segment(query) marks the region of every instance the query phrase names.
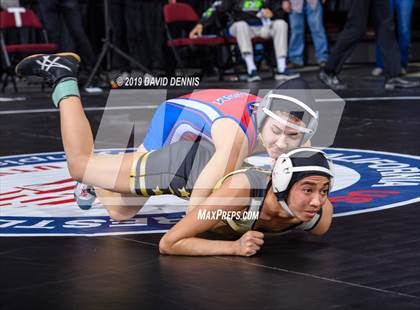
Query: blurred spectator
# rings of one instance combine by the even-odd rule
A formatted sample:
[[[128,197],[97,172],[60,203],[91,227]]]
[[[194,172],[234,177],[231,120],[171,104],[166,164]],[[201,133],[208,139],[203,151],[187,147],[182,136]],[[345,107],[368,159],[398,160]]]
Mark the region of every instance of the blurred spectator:
[[[146,43],[141,41],[141,32],[139,19],[141,14],[141,8],[140,1],[132,0],[109,0],[109,15],[112,32],[112,41],[115,45],[135,59],[140,62],[140,51],[141,45]],[[117,68],[123,71],[129,71],[130,65],[127,61],[114,52],[112,62],[113,68]]]
[[[345,62],[355,48],[357,43],[365,34],[367,27],[370,9],[374,14],[374,18],[378,43],[381,49],[382,54],[384,57],[385,89],[418,87],[418,81],[409,81],[399,77],[401,70],[399,51],[395,38],[393,20],[390,11],[388,0],[353,0],[348,15],[343,31],[341,32],[328,60],[324,70],[320,70],[319,79],[332,89],[343,89],[347,87],[338,77]]]
[[[162,48],[163,36],[163,24],[162,19],[163,1],[143,0],[110,0],[110,16],[111,22],[113,43],[139,62],[149,68],[161,67],[163,62]],[[117,55],[113,56],[113,65],[123,71],[129,71],[127,62]]]
[[[14,7],[19,7],[21,6],[19,2],[19,0],[0,0],[0,9],[6,10],[7,8]]]
[[[258,37],[267,38],[273,38],[277,67],[276,79],[280,80],[293,78],[298,76],[289,73],[286,69],[287,41],[287,34],[288,28],[287,24],[284,20],[285,15],[282,9],[282,1],[278,0],[265,1],[261,0],[224,0],[220,1],[216,1],[210,11],[205,14],[199,24],[190,32],[190,37],[202,36],[203,26],[215,21],[214,17],[229,15],[232,22],[229,28],[229,33],[236,37],[241,54],[246,64],[249,82],[261,80],[258,74],[254,59],[253,51],[252,38]]]
[[[140,1],[141,9],[141,16],[136,18],[141,24],[140,28],[141,30],[140,36],[141,41],[140,50],[140,62],[149,68],[162,69],[165,64],[163,52],[163,48],[165,34],[163,18],[163,7],[166,1],[146,0],[136,0]]]
[[[401,72],[404,76],[406,73],[408,62],[410,45],[411,37],[411,18],[414,4],[414,0],[390,0],[390,5],[392,17],[396,14],[397,27],[398,39],[398,43],[400,52],[401,62]],[[378,43],[377,42],[375,47],[376,57],[376,66],[372,71],[372,75],[377,76],[383,73],[384,66],[382,57]]]
[[[322,6],[327,0],[322,0],[322,5],[320,0],[289,0],[291,4],[291,11],[289,15],[289,22],[291,34],[288,48],[289,68],[303,67],[304,63],[303,55],[305,43],[305,18],[308,23],[309,28],[311,32],[313,44],[315,49],[316,56],[318,63],[321,67],[324,66],[328,58],[328,44],[323,23],[323,8]]]
[[[189,35],[190,38],[194,38],[199,37],[203,35],[203,33],[212,34],[218,33],[221,28],[226,26],[226,19],[229,17],[221,10],[222,1],[218,0],[213,2],[210,7],[203,12],[201,18],[199,22],[191,31]]]
[[[89,68],[93,66],[95,58],[91,45],[87,37],[84,29],[78,0],[43,0],[38,2],[40,12],[42,16],[43,23],[47,31],[50,41],[59,44],[59,49],[62,51],[70,51],[71,42],[61,40],[61,31],[65,25],[71,37],[76,45],[76,50],[82,58],[82,63],[85,68]]]

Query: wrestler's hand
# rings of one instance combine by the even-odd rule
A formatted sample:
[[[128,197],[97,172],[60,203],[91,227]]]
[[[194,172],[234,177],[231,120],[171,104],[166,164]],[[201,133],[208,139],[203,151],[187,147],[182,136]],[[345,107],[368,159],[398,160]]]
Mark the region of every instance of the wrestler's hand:
[[[203,25],[201,24],[197,24],[191,31],[189,34],[189,38],[192,39],[197,38],[202,36],[203,29]]]
[[[241,238],[236,241],[235,242],[236,251],[236,255],[241,256],[250,256],[254,255],[258,251],[259,251],[264,242],[263,237],[264,239],[264,234],[260,232],[256,231],[249,231],[242,235]]]

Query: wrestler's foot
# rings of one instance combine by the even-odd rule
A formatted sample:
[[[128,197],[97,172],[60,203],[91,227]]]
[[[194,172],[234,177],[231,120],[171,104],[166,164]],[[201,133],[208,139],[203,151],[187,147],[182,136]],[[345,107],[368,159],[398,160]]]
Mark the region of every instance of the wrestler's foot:
[[[15,67],[15,71],[18,76],[38,76],[44,78],[50,86],[54,87],[64,78],[76,78],[77,73],[80,61],[79,55],[69,52],[53,54],[38,54],[29,56],[20,61]]]
[[[74,197],[80,209],[85,210],[89,210],[92,206],[96,199],[96,194],[95,190],[93,186],[81,183],[78,182],[75,187],[74,190]]]

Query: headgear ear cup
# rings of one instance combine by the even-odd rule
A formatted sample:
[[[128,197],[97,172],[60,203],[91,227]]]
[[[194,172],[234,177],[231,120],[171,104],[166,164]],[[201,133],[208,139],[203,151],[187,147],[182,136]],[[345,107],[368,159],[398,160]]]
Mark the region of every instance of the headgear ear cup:
[[[298,148],[280,156],[276,162],[272,172],[272,181],[273,191],[282,207],[291,215],[293,216],[293,212],[289,209],[285,200],[292,186],[301,178],[311,175],[320,175],[327,176],[330,180],[329,191],[332,187],[332,183],[334,175],[332,162],[328,159],[326,154],[322,151],[314,148]]]
[[[292,177],[293,173],[291,169],[293,166],[291,161],[289,157],[287,157],[287,154],[282,154],[277,160],[272,173],[272,180],[273,188],[274,192],[283,193],[287,188],[289,184]]]

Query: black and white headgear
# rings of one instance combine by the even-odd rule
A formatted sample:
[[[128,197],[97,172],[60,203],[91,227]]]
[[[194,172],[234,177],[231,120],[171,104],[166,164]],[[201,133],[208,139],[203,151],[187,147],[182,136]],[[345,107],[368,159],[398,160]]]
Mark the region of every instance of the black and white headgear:
[[[305,177],[316,175],[326,176],[330,180],[329,191],[332,187],[334,174],[332,162],[323,151],[313,148],[299,148],[279,156],[274,166],[272,173],[272,181],[273,191],[277,198],[280,204],[287,212],[290,216],[294,216],[293,212],[291,211],[286,202],[287,195],[294,184]]]
[[[270,117],[285,126],[298,130],[303,136],[301,143],[302,144],[311,139],[318,127],[319,115],[318,111],[314,111],[312,107],[316,101],[309,94],[308,90],[300,89],[295,90],[285,89],[277,89],[269,92],[258,104],[256,116],[259,131],[261,131],[267,117]],[[282,118],[275,113],[277,111],[286,112],[296,117],[305,123],[306,127],[299,126]]]

